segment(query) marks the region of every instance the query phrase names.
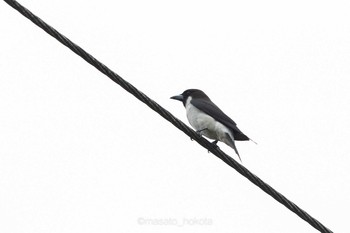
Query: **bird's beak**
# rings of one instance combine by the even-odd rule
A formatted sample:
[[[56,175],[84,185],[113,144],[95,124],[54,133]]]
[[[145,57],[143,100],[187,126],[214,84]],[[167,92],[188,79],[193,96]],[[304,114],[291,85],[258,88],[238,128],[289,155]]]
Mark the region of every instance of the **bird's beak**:
[[[170,99],[179,100],[179,101],[183,101],[183,99],[184,99],[182,95],[178,95],[170,97]]]

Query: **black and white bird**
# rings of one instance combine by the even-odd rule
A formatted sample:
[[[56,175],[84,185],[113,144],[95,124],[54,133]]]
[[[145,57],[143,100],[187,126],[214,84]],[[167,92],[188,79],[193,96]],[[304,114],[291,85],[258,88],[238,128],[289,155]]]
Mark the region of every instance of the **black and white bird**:
[[[235,141],[246,141],[250,140],[255,142],[248,137],[238,128],[236,123],[214,104],[204,92],[200,90],[196,89],[187,89],[182,94],[170,97],[173,99],[181,101],[186,109],[187,118],[192,127],[200,134],[214,140],[213,143],[215,144],[219,141],[223,142],[229,146],[234,149],[240,160],[241,160],[239,153],[235,145]]]

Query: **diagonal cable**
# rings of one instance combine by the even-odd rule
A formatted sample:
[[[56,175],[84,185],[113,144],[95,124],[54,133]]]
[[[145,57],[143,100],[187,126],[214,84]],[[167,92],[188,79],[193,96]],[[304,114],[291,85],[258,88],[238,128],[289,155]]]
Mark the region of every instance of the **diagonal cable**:
[[[96,59],[80,47],[71,41],[52,27],[47,24],[42,20],[16,1],[12,0],[3,0],[39,27],[70,49],[79,56],[89,63],[138,99],[144,103],[191,138],[207,149],[257,186],[276,200],[303,219],[320,232],[330,233],[333,232],[321,223],[273,188],[236,161],[222,151],[207,140],[200,136],[194,131],[161,106],[118,75]]]

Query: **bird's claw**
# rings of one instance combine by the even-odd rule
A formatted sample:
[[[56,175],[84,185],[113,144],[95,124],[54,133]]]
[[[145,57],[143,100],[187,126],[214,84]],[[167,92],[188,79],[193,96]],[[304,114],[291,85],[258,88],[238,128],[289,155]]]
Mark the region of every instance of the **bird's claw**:
[[[201,136],[202,136],[201,132],[208,129],[209,128],[203,128],[205,129],[197,130],[196,133],[199,134]]]
[[[202,137],[202,136],[201,132],[205,130],[207,130],[207,128],[205,128],[203,129],[194,131],[201,137]],[[193,140],[193,138],[189,138],[191,139],[192,142]]]

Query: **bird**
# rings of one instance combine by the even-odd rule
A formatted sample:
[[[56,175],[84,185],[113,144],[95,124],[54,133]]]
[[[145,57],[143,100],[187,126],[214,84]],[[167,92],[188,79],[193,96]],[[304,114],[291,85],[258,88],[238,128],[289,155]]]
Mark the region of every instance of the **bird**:
[[[203,135],[211,139],[215,140],[211,143],[216,144],[220,141],[224,143],[233,149],[237,155],[241,162],[242,162],[240,155],[235,145],[235,141],[249,141],[255,142],[247,136],[238,128],[236,123],[221,110],[218,106],[213,103],[210,99],[202,90],[196,89],[187,89],[181,94],[170,97],[170,99],[178,100],[182,102],[186,110],[187,118],[190,124],[196,131],[201,137]]]

